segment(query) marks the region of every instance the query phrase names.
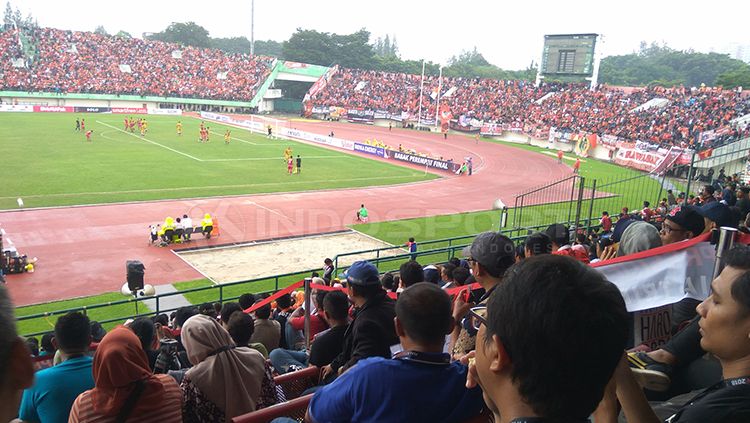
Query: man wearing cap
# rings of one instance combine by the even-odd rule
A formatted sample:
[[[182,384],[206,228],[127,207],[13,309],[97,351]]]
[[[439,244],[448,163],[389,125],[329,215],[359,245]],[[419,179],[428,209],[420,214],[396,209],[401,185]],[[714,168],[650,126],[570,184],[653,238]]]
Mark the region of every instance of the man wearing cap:
[[[693,207],[687,206],[677,206],[666,216],[660,231],[660,236],[662,241],[662,245],[665,245],[689,239],[694,237],[703,233],[704,229],[704,218]]]
[[[505,271],[515,263],[515,246],[509,238],[497,232],[486,232],[477,236],[471,246],[464,248],[463,254],[469,264],[472,273],[477,282],[481,285],[485,292],[479,299],[479,304],[485,304],[490,295],[502,278]],[[454,303],[453,314],[455,321],[461,323],[456,326],[451,335],[451,341],[453,358],[457,359],[474,349],[476,331],[471,325],[470,319],[465,319],[469,310],[474,304],[465,302],[461,295],[457,295]]]
[[[695,210],[704,217],[704,232],[708,232],[714,229],[718,229],[725,226],[736,228],[738,225],[738,219],[734,219],[734,214],[727,205],[717,201],[710,201]]]
[[[360,360],[369,357],[378,357],[391,358],[390,346],[400,343],[394,328],[393,321],[395,314],[395,302],[387,296],[381,285],[377,268],[367,261],[356,261],[345,273],[349,298],[357,310],[355,317],[345,332],[343,350],[333,361],[330,365],[323,367],[322,374],[324,382],[329,382],[339,374],[353,366]]]

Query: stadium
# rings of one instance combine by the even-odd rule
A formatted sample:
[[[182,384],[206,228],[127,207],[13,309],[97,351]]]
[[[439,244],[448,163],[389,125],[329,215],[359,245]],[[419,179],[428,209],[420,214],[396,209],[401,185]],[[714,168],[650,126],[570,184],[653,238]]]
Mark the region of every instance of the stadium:
[[[249,52],[168,37],[197,24],[173,24],[164,32],[135,37],[40,26],[8,5],[0,39],[0,332],[0,376],[3,394],[22,396],[0,416],[19,421],[235,421],[500,421],[500,416],[568,421],[617,421],[620,408],[626,421],[692,421],[707,412],[705,395],[727,395],[713,421],[749,421],[746,360],[750,355],[750,276],[750,92],[730,79],[750,66],[739,60],[705,83],[608,83],[615,59],[602,56],[602,35],[591,33],[544,34],[539,63],[522,72],[484,75],[490,63],[472,68],[401,60],[394,42],[326,33],[297,29],[279,54],[259,54],[251,37]],[[321,36],[341,50],[338,60],[314,56],[312,42],[294,56],[293,43]],[[566,366],[590,353],[596,356],[585,376]],[[646,400],[663,402],[682,395],[678,408],[649,408]],[[405,388],[430,387],[413,402],[403,402]],[[376,59],[366,66],[353,61],[364,45]],[[722,317],[717,296],[736,307]],[[52,405],[42,392],[66,396]]]

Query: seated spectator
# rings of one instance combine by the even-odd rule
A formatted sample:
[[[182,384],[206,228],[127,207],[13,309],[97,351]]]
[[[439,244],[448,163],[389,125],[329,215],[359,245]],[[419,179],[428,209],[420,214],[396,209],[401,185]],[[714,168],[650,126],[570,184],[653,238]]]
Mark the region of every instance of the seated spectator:
[[[527,258],[535,255],[546,254],[552,254],[552,241],[546,233],[541,232],[537,232],[528,236],[525,241],[524,246],[525,255]]]
[[[149,367],[154,371],[159,352],[154,349],[158,347],[159,341],[154,324],[152,319],[145,317],[141,317],[136,319],[127,326],[138,336],[142,348],[146,354],[149,362]]]
[[[454,279],[457,286],[463,286],[470,277],[470,270],[463,267],[457,267],[452,273]]]
[[[434,265],[428,265],[423,268],[423,281],[436,284],[440,283],[440,270]]]
[[[217,422],[228,421],[232,418],[271,405],[275,403],[275,387],[272,377],[263,357],[258,351],[247,348],[237,348],[226,330],[215,320],[201,315],[189,318],[183,329],[183,341],[193,367],[188,370],[180,386],[183,400],[182,418],[184,422]]]
[[[385,289],[388,293],[394,291],[394,277],[393,273],[387,272],[381,276],[381,286],[382,284],[384,291]]]
[[[29,337],[31,338],[26,338],[26,345],[30,352],[32,357],[35,357],[39,355],[39,342],[37,338],[35,337]]]
[[[675,206],[668,214],[665,218],[660,231],[660,235],[663,245],[667,245],[672,243],[690,239],[704,232],[704,218],[694,208],[685,206]]]
[[[254,330],[250,342],[253,343],[261,343],[269,352],[279,347],[281,331],[279,322],[270,319],[271,311],[271,304],[267,304],[255,310],[255,315]]]
[[[285,335],[285,329],[287,326],[287,322],[294,310],[291,294],[286,293],[276,299],[276,308],[274,309],[272,318],[278,322],[283,331],[280,341],[280,348],[288,349],[290,348]]]
[[[32,387],[24,391],[18,418],[25,422],[67,422],[71,407],[79,394],[94,387],[94,381],[92,375],[92,358],[88,356],[91,337],[88,317],[78,312],[71,312],[59,318],[55,326],[55,335],[52,341],[60,351],[62,360],[61,364],[37,372],[35,381]]]
[[[291,315],[287,322],[284,335],[288,344],[293,346],[291,349],[300,350],[305,348],[304,335],[304,307],[298,307]],[[327,292],[322,290],[313,290],[312,294],[312,308],[310,318],[310,329],[309,338],[310,342],[319,333],[329,328],[329,326],[324,316],[322,304]],[[321,282],[316,282],[314,277],[313,283],[316,284]]]
[[[148,361],[137,336],[127,327],[117,327],[107,334],[97,348],[93,362],[93,374],[95,387],[79,395],[73,404],[69,418],[70,423],[98,421],[128,421],[165,423],[182,421],[182,401],[179,387],[173,378],[167,375],[153,375],[148,365]]]
[[[55,333],[51,332],[43,335],[41,339],[40,348],[41,346],[40,356],[54,355],[56,350],[52,341]]]
[[[239,303],[235,302],[227,302],[222,305],[222,308],[219,317],[221,324],[224,329],[228,329],[228,322],[230,318],[234,313],[238,311],[242,311],[245,309]]]
[[[540,421],[559,422],[585,422],[597,407],[625,347],[628,334],[628,317],[624,301],[617,287],[594,270],[571,258],[552,255],[542,255],[525,260],[513,267],[492,294],[486,306],[475,308],[472,314],[473,325],[478,329],[475,362],[470,364],[467,386],[481,385],[486,403],[495,415],[495,421],[512,422]],[[578,360],[579,350],[570,345],[584,345],[595,350],[589,354],[585,371],[581,371]]]
[[[288,350],[279,348],[270,353],[271,362],[278,373],[282,374],[300,369],[311,365],[321,367],[328,365],[341,353],[344,335],[348,327],[348,314],[349,304],[347,296],[343,292],[333,291],[324,296],[322,307],[325,319],[331,328],[318,333],[311,344],[309,353],[305,351]]]
[[[453,273],[456,268],[456,266],[450,263],[445,263],[441,268],[441,279],[442,289],[446,289],[453,288],[457,286],[453,276]]]
[[[216,312],[212,303],[204,303],[199,306],[199,313],[213,318],[216,318],[217,316]]]
[[[399,271],[400,279],[401,283],[400,287],[402,290],[407,288],[419,282],[424,281],[424,274],[422,266],[417,262],[413,260],[409,260],[401,265]]]
[[[665,421],[672,423],[691,422],[741,422],[750,421],[750,385],[748,381],[750,374],[750,312],[750,248],[743,245],[734,248],[725,254],[725,267],[717,278],[711,284],[712,294],[698,306],[700,335],[700,347],[718,358],[722,366],[723,380],[697,394]],[[646,423],[661,421],[652,410],[628,365],[627,360],[622,359],[615,373],[616,395],[622,405],[623,411],[628,420]],[[695,350],[694,346],[686,345],[682,350]]]
[[[485,304],[492,292],[502,280],[504,272],[515,263],[515,246],[509,238],[497,232],[486,232],[477,236],[471,245],[463,250],[463,254],[469,263],[474,276],[485,291],[478,301],[479,306]],[[476,332],[470,323],[470,319],[464,319],[474,304],[465,302],[460,294],[454,301],[453,316],[455,321],[459,323],[455,327],[451,335],[451,341],[453,358],[457,359],[474,349]]]
[[[393,319],[395,315],[395,304],[382,289],[379,279],[379,273],[376,267],[367,261],[356,261],[346,272],[348,296],[357,311],[354,318],[345,334],[342,352],[327,366],[322,368],[322,379],[327,380],[331,377],[335,378],[339,374],[352,367],[361,359],[378,356],[388,358],[391,354],[390,347],[398,343],[398,339],[393,326]]]
[[[17,336],[16,323],[13,306],[10,300],[7,290],[4,285],[0,283],[0,399],[0,422],[12,421],[17,415],[19,405],[24,389],[31,387],[34,381],[34,371],[29,353],[22,339]]]
[[[251,307],[256,302],[256,298],[254,294],[250,293],[247,293],[243,294],[239,297],[238,302],[240,306],[243,311],[246,310]]]
[[[307,413],[307,420],[318,422],[340,421],[359,422],[408,421],[419,422],[460,422],[480,413],[483,404],[479,388],[465,389],[467,368],[458,362],[451,363],[450,355],[443,352],[445,337],[452,330],[451,301],[447,294],[434,284],[425,282],[415,284],[401,294],[396,305],[395,329],[404,350],[391,359],[376,357],[362,359],[332,383],[317,391],[311,401]]]
[[[657,229],[649,223],[636,221],[628,226],[623,233],[619,245],[616,256],[620,257],[652,249],[662,245],[661,238]]]
[[[241,311],[235,311],[230,317],[226,326],[222,325],[229,333],[232,339],[237,347],[247,347],[260,352],[266,360],[269,356],[269,352],[262,343],[256,343],[250,342],[254,329],[254,322],[251,316]]]

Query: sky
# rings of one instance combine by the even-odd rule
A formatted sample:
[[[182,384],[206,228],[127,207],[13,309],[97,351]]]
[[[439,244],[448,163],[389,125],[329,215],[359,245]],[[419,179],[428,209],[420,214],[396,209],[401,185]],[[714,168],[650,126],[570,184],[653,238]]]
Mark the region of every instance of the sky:
[[[544,34],[595,33],[603,35],[597,48],[603,56],[627,54],[637,50],[641,41],[664,43],[673,48],[728,53],[734,57],[738,52],[750,58],[750,38],[746,31],[750,9],[750,2],[718,0],[709,2],[661,0],[600,1],[502,1],[387,0],[371,1],[329,1],[255,0],[255,39],[284,41],[298,28],[345,34],[364,27],[370,31],[372,42],[377,37],[396,36],[402,59],[425,59],[445,65],[451,56],[476,47],[488,61],[505,69],[522,69],[540,58]],[[160,32],[172,22],[193,21],[206,28],[212,37],[251,36],[251,0],[237,1],[226,0],[198,1],[131,0],[120,2],[95,0],[11,0],[11,6],[35,17],[41,26],[75,30],[92,31],[100,24],[111,34],[123,30],[139,37],[145,32]]]

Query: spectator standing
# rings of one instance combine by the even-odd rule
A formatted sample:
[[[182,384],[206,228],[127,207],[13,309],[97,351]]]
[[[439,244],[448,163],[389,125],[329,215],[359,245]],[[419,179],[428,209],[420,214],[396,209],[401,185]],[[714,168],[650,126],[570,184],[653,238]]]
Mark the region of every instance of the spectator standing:
[[[323,278],[326,284],[330,286],[333,278],[333,274],[334,270],[333,262],[330,258],[326,258],[324,261],[323,274]]]
[[[465,366],[457,362],[451,363],[450,355],[443,352],[445,336],[450,333],[453,323],[451,316],[451,300],[436,284],[418,283],[402,293],[396,305],[395,329],[404,350],[390,359],[379,357],[365,358],[335,381],[316,392],[310,403],[307,419],[319,422],[334,421],[371,422],[395,421],[434,422],[460,422],[480,413],[483,404],[479,388],[467,389],[465,385],[467,370]],[[428,402],[430,406],[417,406]]]
[[[407,242],[406,245],[409,250],[410,254],[410,260],[415,261],[417,257],[417,244],[414,237],[410,237]]]
[[[740,220],[745,220],[750,212],[750,200],[749,196],[750,192],[750,187],[744,186],[739,188],[736,192],[737,197],[737,201],[736,205],[739,209],[740,216]]]
[[[607,233],[611,232],[612,228],[612,221],[607,211],[603,211],[602,214],[602,218],[601,216],[600,222],[602,233]]]

